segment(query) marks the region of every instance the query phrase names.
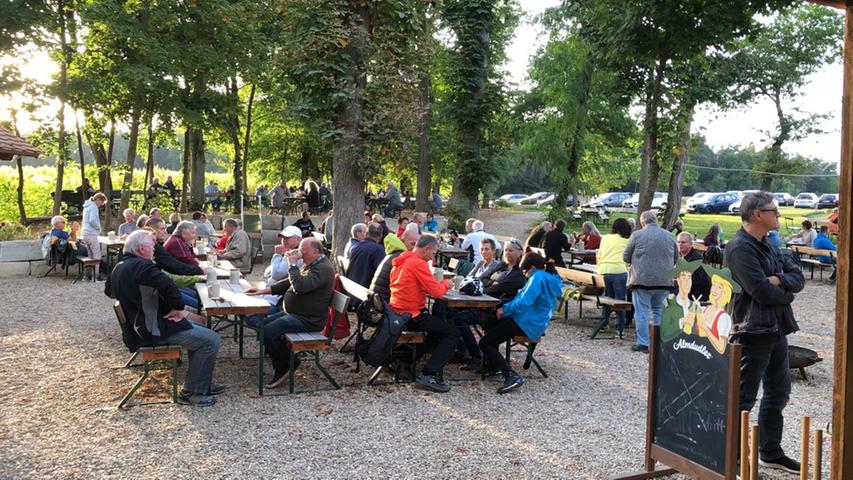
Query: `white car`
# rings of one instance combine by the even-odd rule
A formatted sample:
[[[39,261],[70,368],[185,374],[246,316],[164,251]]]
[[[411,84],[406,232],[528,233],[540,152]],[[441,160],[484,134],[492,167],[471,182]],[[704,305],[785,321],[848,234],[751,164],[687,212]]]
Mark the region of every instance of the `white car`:
[[[664,192],[655,192],[650,209],[657,209],[661,210],[666,208],[668,197],[668,193]],[[638,207],[639,199],[639,192],[623,202],[622,207],[628,209],[635,209]]]
[[[739,199],[730,205],[728,209],[729,213],[735,214],[739,214],[742,201],[744,197],[743,194]],[[779,205],[779,201],[774,196],[774,204],[778,210]],[[749,192],[744,192],[744,194],[747,193]]]
[[[609,192],[607,193],[603,193],[598,195],[582,206],[590,208],[618,207],[621,206],[624,201],[631,198],[632,194],[625,192]]]
[[[519,203],[523,200],[528,197],[528,195],[522,194],[506,194],[498,198],[497,201],[502,201],[507,203],[511,205],[515,205]]]
[[[812,193],[800,193],[796,198],[794,202],[794,208],[808,208],[817,209],[818,202],[819,198],[816,194]]]
[[[695,204],[714,194],[713,192],[697,192],[692,196],[688,199],[687,204],[688,209],[692,208]]]
[[[539,201],[553,194],[550,192],[536,192],[526,197],[519,202],[521,204],[531,204],[535,205]]]

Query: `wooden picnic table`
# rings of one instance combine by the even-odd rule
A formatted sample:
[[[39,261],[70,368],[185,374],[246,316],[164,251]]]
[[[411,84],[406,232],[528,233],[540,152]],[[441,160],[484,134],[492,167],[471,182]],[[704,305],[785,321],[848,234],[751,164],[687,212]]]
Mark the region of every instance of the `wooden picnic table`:
[[[193,252],[196,258],[200,260],[204,259],[205,260],[207,259],[208,255],[212,254],[216,255],[217,252],[213,248],[209,246],[205,246],[203,250],[203,253],[199,253],[198,249],[197,248],[193,248]]]
[[[253,286],[247,280],[241,279],[239,283],[233,284],[226,280],[218,280],[220,288],[220,297],[215,299],[209,297],[207,283],[200,282],[195,284],[202,307],[208,314],[208,319],[212,316],[223,316],[233,315],[237,317],[235,321],[241,328],[245,326],[242,319],[248,315],[266,315],[271,305],[263,297],[257,296],[249,296],[242,293]],[[264,386],[264,322],[256,329],[258,333],[259,351],[258,362],[258,392],[262,397]],[[242,340],[240,356],[242,356]]]
[[[236,269],[233,265],[229,260],[217,260],[217,267],[214,267],[218,279],[229,279],[231,270]],[[207,260],[202,260],[204,261],[199,261],[199,267],[206,271],[209,267]]]
[[[593,250],[579,249],[573,248],[569,250],[570,260],[570,264],[580,263],[597,264],[597,250]]]
[[[439,260],[439,264],[444,265],[451,258],[459,258],[467,260],[469,257],[469,250],[453,246],[446,245],[444,246],[440,246],[438,252]]]
[[[463,294],[456,290],[449,290],[446,294],[438,298],[447,303],[449,308],[475,308],[490,309],[497,308],[500,304],[500,300],[494,297],[487,295],[474,296]]]
[[[111,271],[113,267],[113,260],[112,262],[113,255],[117,257],[121,252],[125,244],[125,240],[119,238],[117,234],[114,240],[110,240],[109,236],[98,236],[99,243],[106,246],[106,256],[105,254],[107,272]]]

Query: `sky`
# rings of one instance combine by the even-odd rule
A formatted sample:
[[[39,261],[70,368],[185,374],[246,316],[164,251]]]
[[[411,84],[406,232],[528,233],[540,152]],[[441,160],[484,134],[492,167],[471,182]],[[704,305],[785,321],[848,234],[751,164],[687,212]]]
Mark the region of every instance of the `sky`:
[[[811,77],[796,105],[789,103],[786,109],[799,108],[804,112],[829,114],[829,118],[821,126],[826,133],[813,135],[803,140],[787,142],[784,148],[788,153],[818,158],[828,162],[838,162],[840,155],[840,118],[842,87],[842,67],[840,58],[838,63],[826,67]],[[773,131],[776,127],[774,106],[768,101],[760,101],[737,110],[721,112],[707,107],[699,107],[693,123],[693,132],[704,135],[708,144],[715,150],[728,146],[747,146],[751,144],[762,149],[768,142],[767,132]],[[550,7],[559,5],[560,0],[518,0],[526,13],[507,48],[508,63],[504,67],[509,76],[509,82],[521,88],[530,88],[527,71],[531,58],[546,40],[543,29],[535,23],[534,17]],[[36,54],[23,68],[24,75],[47,83],[57,67],[45,54]],[[24,111],[19,116],[19,127],[24,135],[36,128],[37,123],[28,118]],[[0,120],[9,120],[9,105],[0,104]],[[44,116],[53,115],[58,106],[53,104],[40,114]],[[65,124],[70,128],[74,126],[73,114],[69,114]]]

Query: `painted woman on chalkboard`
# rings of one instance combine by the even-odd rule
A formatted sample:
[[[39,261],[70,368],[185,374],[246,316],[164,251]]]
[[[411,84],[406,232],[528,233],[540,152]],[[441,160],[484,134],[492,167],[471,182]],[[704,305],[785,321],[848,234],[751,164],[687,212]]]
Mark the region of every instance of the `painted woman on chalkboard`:
[[[704,264],[701,268],[705,269],[711,279],[711,286],[709,298],[710,303],[699,316],[697,323],[697,332],[699,336],[706,337],[717,352],[723,354],[726,349],[732,326],[732,319],[725,309],[732,297],[732,293],[740,293],[741,289],[739,285],[732,280],[731,273],[728,268],[716,269]]]

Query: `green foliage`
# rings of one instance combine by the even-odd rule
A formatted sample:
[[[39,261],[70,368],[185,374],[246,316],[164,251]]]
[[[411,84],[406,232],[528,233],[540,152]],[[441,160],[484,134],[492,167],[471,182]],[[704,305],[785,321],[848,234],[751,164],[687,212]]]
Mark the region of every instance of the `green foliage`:
[[[15,222],[0,222],[0,241],[18,240],[33,239],[35,236],[30,227],[25,226]]]

